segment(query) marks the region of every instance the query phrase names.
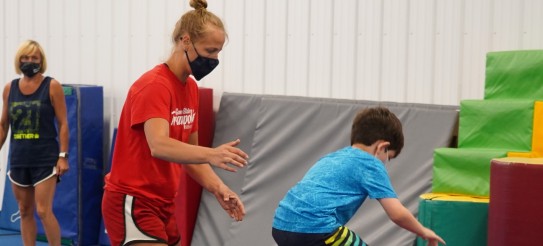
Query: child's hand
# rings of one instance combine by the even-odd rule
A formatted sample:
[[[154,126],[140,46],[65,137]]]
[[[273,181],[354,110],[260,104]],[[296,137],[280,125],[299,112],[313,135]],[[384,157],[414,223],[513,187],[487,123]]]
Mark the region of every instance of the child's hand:
[[[424,231],[422,235],[420,236],[424,239],[428,241],[427,245],[432,246],[438,246],[439,243],[446,245],[445,241],[433,231],[427,228],[424,228]]]

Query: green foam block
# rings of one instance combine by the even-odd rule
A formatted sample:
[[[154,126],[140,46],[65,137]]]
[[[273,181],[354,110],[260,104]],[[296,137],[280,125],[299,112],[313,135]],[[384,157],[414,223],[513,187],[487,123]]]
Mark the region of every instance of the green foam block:
[[[432,192],[437,193],[442,193],[459,194],[471,196],[489,196],[490,166],[491,160],[495,158],[507,157],[507,151],[503,150],[487,149],[467,149],[445,148],[439,148],[434,151],[433,177],[432,186]]]
[[[426,227],[431,229],[444,239],[448,245],[476,246],[487,245],[488,199],[482,199],[466,197],[449,196],[445,194],[425,194],[420,197],[418,220]],[[417,246],[426,246],[427,242],[421,238],[417,238],[416,243]]]
[[[485,90],[485,99],[509,99],[507,98],[519,99],[523,98],[528,99],[543,99],[543,86],[540,85],[543,83],[543,50],[520,50],[518,51],[511,51],[491,52],[487,53],[486,63]]]
[[[523,100],[465,100],[461,101],[460,110],[458,143],[458,148],[475,148],[504,149],[510,151],[528,152],[531,150],[533,126],[534,100],[525,99]]]

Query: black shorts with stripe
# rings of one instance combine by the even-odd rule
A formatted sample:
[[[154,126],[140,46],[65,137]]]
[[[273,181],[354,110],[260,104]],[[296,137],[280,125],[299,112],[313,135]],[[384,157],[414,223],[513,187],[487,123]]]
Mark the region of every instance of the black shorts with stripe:
[[[57,182],[60,181],[56,173],[56,166],[50,166],[48,167],[22,167],[10,168],[10,171],[8,172],[8,176],[13,184],[22,187],[26,187],[35,186],[44,181],[52,177],[56,176]]]
[[[272,235],[276,243],[280,246],[327,246],[331,245],[348,246],[369,246],[355,233],[346,227],[342,226],[333,232],[329,233],[300,233],[285,231],[274,228],[272,228]]]

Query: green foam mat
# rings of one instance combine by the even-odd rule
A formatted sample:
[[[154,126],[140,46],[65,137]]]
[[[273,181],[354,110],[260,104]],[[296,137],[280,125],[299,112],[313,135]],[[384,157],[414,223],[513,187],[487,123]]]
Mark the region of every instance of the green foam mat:
[[[419,202],[419,209],[418,220],[426,227],[431,229],[444,239],[448,245],[476,246],[487,245],[488,199],[462,196],[453,196],[445,194],[435,194],[429,193],[421,195]],[[421,238],[417,238],[416,243],[417,246],[426,246],[427,242]]]
[[[520,50],[518,51],[511,51],[491,52],[487,53],[486,63],[485,90],[485,99],[505,99],[510,98],[519,99],[523,98],[530,99],[543,99],[543,86],[541,86],[543,79],[543,50]]]
[[[437,193],[442,193],[459,194],[473,196],[489,196],[490,168],[491,160],[495,158],[507,157],[507,151],[503,150],[489,149],[467,149],[445,148],[439,148],[434,150],[433,180],[432,185],[432,192]]]
[[[518,151],[523,152],[531,150],[533,126],[534,100],[524,99],[526,100],[465,100],[461,101],[460,110],[458,143],[458,148],[475,148],[502,149],[510,151]]]

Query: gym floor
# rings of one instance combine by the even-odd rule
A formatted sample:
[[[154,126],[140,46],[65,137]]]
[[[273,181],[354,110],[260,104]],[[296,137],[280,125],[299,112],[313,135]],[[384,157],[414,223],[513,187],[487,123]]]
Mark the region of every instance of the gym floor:
[[[12,245],[14,246],[19,245],[23,245],[21,237],[20,232],[0,229],[0,239],[1,245]],[[36,246],[48,246],[47,242],[36,241]]]

